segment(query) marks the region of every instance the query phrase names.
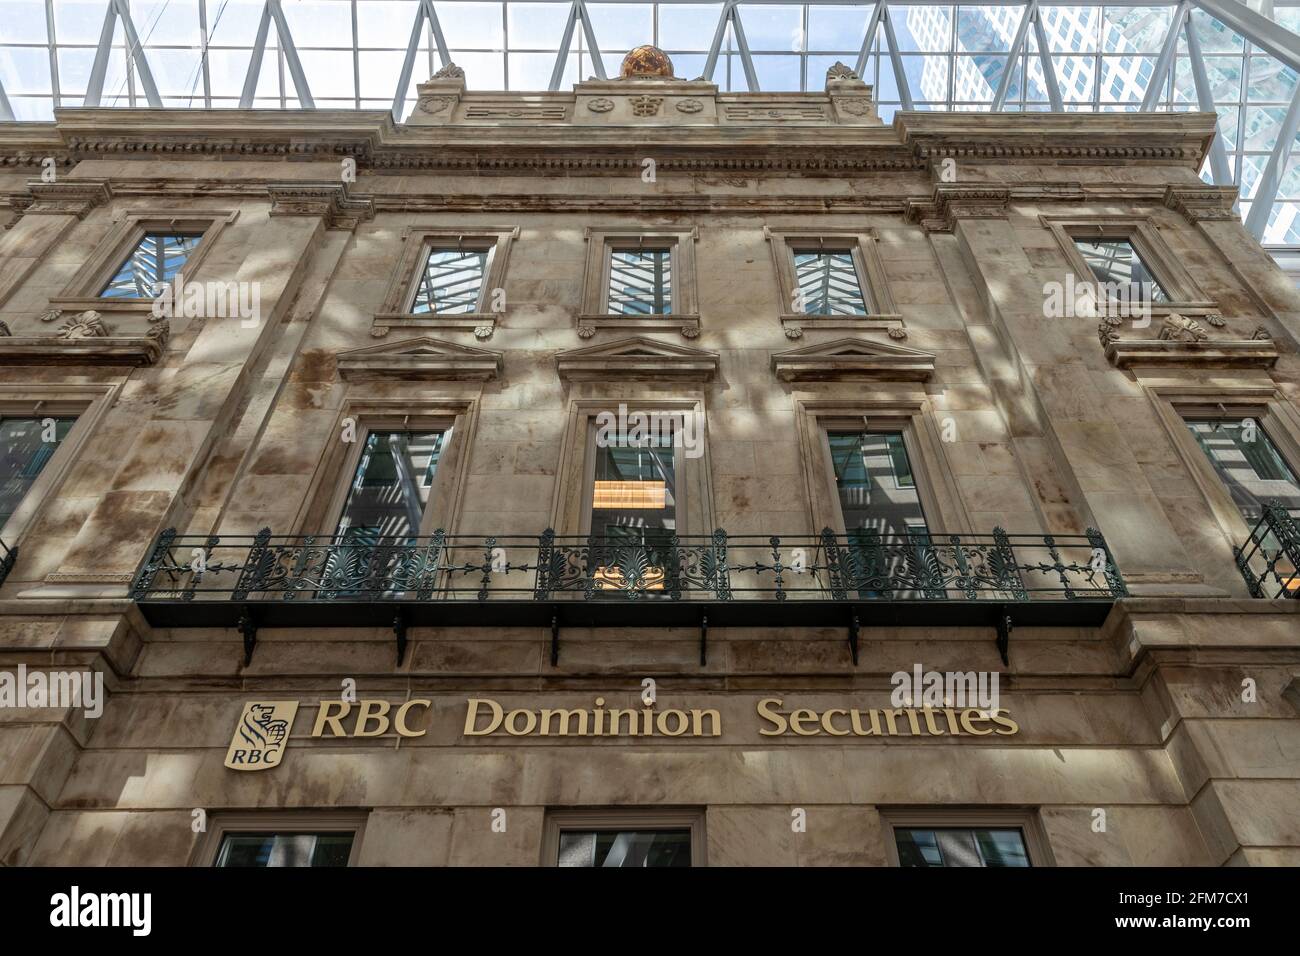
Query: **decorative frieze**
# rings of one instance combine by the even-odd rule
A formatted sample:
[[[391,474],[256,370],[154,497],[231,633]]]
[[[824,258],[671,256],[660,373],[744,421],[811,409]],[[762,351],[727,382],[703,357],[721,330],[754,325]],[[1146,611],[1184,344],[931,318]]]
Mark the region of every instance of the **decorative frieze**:
[[[71,215],[81,219],[91,210],[108,202],[113,195],[108,182],[104,180],[66,180],[49,183],[38,181],[27,182],[27,195],[11,196],[10,205],[24,215]]]
[[[932,198],[926,201],[908,200],[906,217],[909,222],[917,223],[927,232],[951,232],[959,219],[1003,219],[1007,216],[1011,195],[1009,189],[984,186],[970,186],[940,183],[936,187]]]
[[[1191,223],[1206,221],[1236,221],[1240,218],[1233,208],[1239,197],[1236,187],[1199,184],[1195,185],[1170,185],[1165,190],[1164,205],[1182,215]]]

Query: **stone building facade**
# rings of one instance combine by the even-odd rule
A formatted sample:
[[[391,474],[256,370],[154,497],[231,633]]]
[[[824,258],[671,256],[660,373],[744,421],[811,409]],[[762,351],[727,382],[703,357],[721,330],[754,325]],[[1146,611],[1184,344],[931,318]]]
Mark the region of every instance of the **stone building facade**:
[[[562,93],[475,93],[455,68],[429,80],[404,124],[384,112],[60,110],[54,123],[0,125],[0,418],[7,456],[0,671],[102,674],[103,710],[29,696],[0,708],[0,861],[13,865],[190,864],[311,859],[367,865],[552,864],[562,860],[769,864],[1030,863],[1034,865],[1300,865],[1300,604],[1293,595],[1300,435],[1300,295],[1232,212],[1236,193],[1197,178],[1215,127],[1209,114],[902,114],[881,125],[866,84],[836,69],[822,94],[721,94],[712,83],[675,79],[650,56],[649,67]],[[1150,280],[1140,317],[1080,305],[1106,256],[1126,283]],[[993,701],[932,700],[894,675],[997,675]]]

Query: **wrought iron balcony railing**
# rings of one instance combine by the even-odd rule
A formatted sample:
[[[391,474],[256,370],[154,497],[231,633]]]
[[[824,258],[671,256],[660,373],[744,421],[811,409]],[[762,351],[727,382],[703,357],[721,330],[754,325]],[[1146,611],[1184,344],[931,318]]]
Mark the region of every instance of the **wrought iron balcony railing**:
[[[730,535],[720,529],[709,536],[645,535],[632,540],[554,535],[478,537],[443,534],[400,540],[364,540],[362,536],[275,536],[265,529],[252,537],[201,537],[163,531],[136,577],[132,594],[152,622],[169,626],[232,626],[232,607],[246,636],[258,626],[392,623],[403,649],[407,624],[472,625],[551,624],[554,639],[560,625],[700,626],[702,646],[710,621],[716,626],[848,626],[855,659],[860,615],[880,624],[986,624],[998,626],[1004,656],[1012,606],[1023,623],[1085,625],[1098,623],[1110,605],[1128,591],[1100,532],[1077,536],[1010,535],[998,528],[989,536],[919,533],[887,538],[868,532],[845,536],[826,530],[817,536]]]
[[[549,530],[539,536],[468,537],[443,534],[397,541],[368,541],[347,537],[273,536],[268,528],[251,537],[187,537],[165,530],[134,581],[135,600],[328,601],[554,600],[559,599],[654,601],[763,599],[827,601],[910,600],[941,601],[990,599],[1001,601],[1115,599],[1128,593],[1101,534],[1091,529],[1085,536],[1009,535],[997,528],[990,537],[921,533],[885,538],[871,531],[845,537],[826,530],[819,536],[733,536],[720,529],[709,536],[630,540],[559,537]]]
[[[1279,502],[1271,501],[1264,505],[1262,515],[1251,530],[1249,537],[1243,546],[1234,548],[1236,563],[1253,597],[1275,599],[1300,597],[1300,521]]]

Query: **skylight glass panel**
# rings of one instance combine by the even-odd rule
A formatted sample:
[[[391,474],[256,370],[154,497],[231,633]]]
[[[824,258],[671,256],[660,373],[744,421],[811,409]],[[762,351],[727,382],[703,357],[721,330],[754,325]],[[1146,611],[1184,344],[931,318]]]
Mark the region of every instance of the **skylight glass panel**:
[[[480,250],[435,249],[430,250],[416,290],[411,310],[413,314],[435,313],[442,314],[471,313],[477,312],[488,253]]]
[[[672,256],[670,250],[616,250],[611,251],[608,308],[610,313],[628,315],[666,315],[672,313]]]
[[[852,254],[847,251],[796,251],[794,257],[797,287],[802,312],[811,315],[866,315],[868,310]]]
[[[134,298],[153,299],[159,285],[169,283],[178,275],[201,240],[201,235],[189,235],[152,233],[144,236],[124,261],[99,296],[109,298]]]

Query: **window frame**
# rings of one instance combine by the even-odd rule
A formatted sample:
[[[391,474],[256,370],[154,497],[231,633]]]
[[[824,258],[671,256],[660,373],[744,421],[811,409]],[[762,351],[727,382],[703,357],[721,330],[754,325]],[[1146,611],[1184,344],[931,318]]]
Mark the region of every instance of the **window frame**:
[[[678,491],[676,498],[675,533],[679,536],[709,535],[715,529],[705,402],[702,394],[698,397],[670,398],[648,397],[579,398],[571,401],[566,429],[562,442],[549,524],[559,536],[587,536],[590,531],[596,455],[596,417],[603,412],[617,412],[621,403],[627,406],[628,412],[662,412],[695,415],[700,424],[701,455],[693,458],[675,455]]]
[[[1040,217],[1040,222],[1055,235],[1077,279],[1090,284],[1099,282],[1074,240],[1120,240],[1129,242],[1155,280],[1164,291],[1169,301],[1150,304],[1151,316],[1160,317],[1175,313],[1193,316],[1216,314],[1220,311],[1218,305],[1207,296],[1160,235],[1158,228],[1149,217],[1131,216],[1100,216]],[[1106,304],[1098,302],[1099,312]]]
[[[889,451],[892,490],[916,492],[927,534],[934,533],[935,529],[928,527],[932,501],[934,507],[938,508],[938,499],[928,492],[927,481],[917,482],[917,468],[913,462],[919,448],[911,417],[867,416],[867,422],[860,419],[854,425],[850,419],[841,420],[829,419],[822,423],[821,430],[825,445],[825,458],[838,516],[837,533],[847,537],[849,533],[846,526],[836,484],[834,461],[830,448],[829,439],[832,433],[878,434],[882,435],[897,434],[901,436],[903,448],[911,471],[912,486],[899,485],[892,455]]]
[[[375,431],[453,431],[445,441],[418,534],[426,537],[439,528],[454,535],[460,516],[477,418],[476,399],[431,397],[425,400],[360,398],[345,402],[340,409],[329,440],[294,523],[295,535],[334,536],[368,436]],[[346,444],[339,439],[347,419],[354,421],[355,441]]]
[[[215,868],[225,837],[236,833],[285,834],[312,832],[338,833],[351,832],[354,836],[346,867],[359,866],[360,851],[369,814],[364,811],[268,810],[244,812],[217,812],[210,816],[206,833],[196,842],[190,861],[191,866]]]
[[[541,866],[558,867],[558,859],[560,836],[563,831],[622,830],[690,830],[691,868],[707,866],[707,849],[705,841],[705,813],[704,809],[630,807],[602,809],[548,809],[545,816],[541,856]]]
[[[848,328],[862,330],[882,330],[894,332],[905,329],[905,321],[892,296],[879,250],[879,234],[874,227],[859,228],[777,227],[764,226],[764,234],[772,254],[780,293],[779,314],[781,324],[788,337],[798,337],[805,328]],[[796,249],[814,243],[821,243],[830,251],[851,251],[859,285],[869,314],[860,316],[794,312],[792,308],[798,284],[795,260]]]
[[[499,313],[490,310],[494,289],[504,289],[512,242],[520,236],[519,225],[455,227],[439,225],[411,225],[404,229],[400,238],[403,248],[389,279],[381,307],[372,318],[372,335],[385,336],[394,329],[436,329],[470,331],[479,339],[489,338],[509,305]],[[487,250],[488,256],[475,310],[467,313],[413,313],[412,308],[429,252],[448,245]]]
[[[690,339],[699,335],[700,321],[695,247],[698,240],[698,228],[693,226],[688,229],[674,231],[585,228],[584,235],[586,250],[582,304],[577,320],[578,334],[587,339],[599,328],[615,328],[625,330],[677,330]],[[614,313],[609,310],[608,296],[613,252],[645,248],[668,251],[670,255],[672,313],[660,315],[642,315]]]
[[[1238,421],[1252,417],[1274,443],[1284,462],[1300,476],[1300,416],[1272,386],[1236,385],[1211,386],[1158,384],[1145,386],[1158,418],[1214,517],[1230,548],[1240,546],[1247,540],[1252,529],[1238,508],[1215,468],[1186,425],[1188,418],[1221,418]]]
[[[62,311],[82,311],[90,309],[101,312],[152,314],[155,298],[105,297],[100,294],[146,235],[152,233],[198,234],[200,238],[196,248],[179,274],[187,281],[199,281],[196,276],[221,234],[238,216],[238,210],[170,209],[127,210],[113,219],[116,225],[100,243],[73,280],[49,301],[50,308]]]
[[[804,462],[807,496],[814,529],[831,528],[838,536],[848,535],[838,497],[828,436],[831,431],[901,431],[913,477],[913,481],[930,534],[971,534],[971,524],[954,478],[943,453],[940,436],[923,397],[910,398],[901,393],[895,398],[851,400],[796,397],[796,423]]]
[[[900,829],[1001,829],[1018,828],[1021,832],[1031,868],[1052,867],[1056,865],[1038,810],[1031,809],[993,809],[978,807],[931,808],[911,807],[879,808],[880,817],[886,838],[886,853],[889,867],[901,868],[898,851],[896,831]]]
[[[78,456],[116,399],[122,385],[18,385],[0,384],[0,417],[76,417],[75,421],[67,436],[47,463],[9,520],[0,529],[0,536],[9,548],[18,548],[27,533],[38,521],[45,504],[57,495]]]

